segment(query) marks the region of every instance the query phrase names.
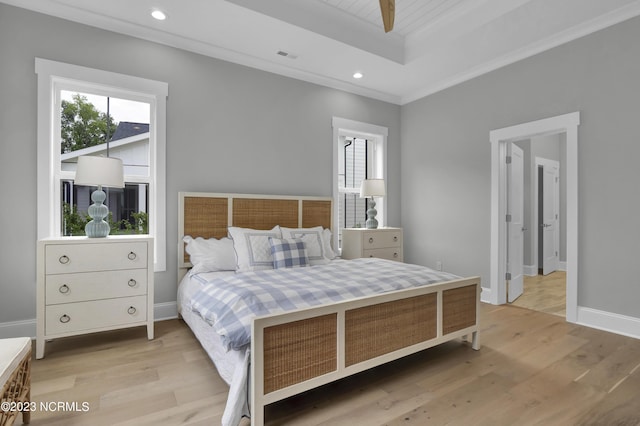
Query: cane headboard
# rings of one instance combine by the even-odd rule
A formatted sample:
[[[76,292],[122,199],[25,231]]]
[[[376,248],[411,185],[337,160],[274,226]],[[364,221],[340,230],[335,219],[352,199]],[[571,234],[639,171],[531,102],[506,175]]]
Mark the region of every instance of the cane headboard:
[[[258,229],[270,229],[277,225],[293,228],[305,228],[317,226],[332,229],[332,198],[328,197],[266,195],[190,192],[179,192],[178,233],[179,238],[178,249],[178,272],[181,277],[181,270],[190,267],[189,256],[184,249],[183,236],[188,235],[192,237],[215,238],[226,237],[228,226]]]

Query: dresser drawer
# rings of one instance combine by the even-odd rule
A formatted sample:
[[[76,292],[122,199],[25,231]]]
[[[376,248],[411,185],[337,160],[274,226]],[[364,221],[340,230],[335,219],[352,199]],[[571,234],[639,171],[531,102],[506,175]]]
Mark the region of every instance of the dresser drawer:
[[[368,257],[379,258],[383,259],[394,260],[402,262],[403,258],[402,247],[397,247],[395,248],[368,249],[363,251],[363,257],[367,258]]]
[[[87,330],[97,329],[145,322],[147,318],[147,296],[135,296],[130,297],[64,304],[46,306],[45,311],[45,329],[47,335],[52,335],[70,333]]]
[[[45,261],[45,274],[53,274],[112,270],[143,268],[147,268],[147,244],[143,242],[120,242],[105,244],[50,244],[46,246]]]
[[[391,247],[402,247],[402,231],[366,231],[362,233],[363,241],[363,250]]]
[[[134,269],[126,270],[49,275],[45,277],[45,284],[46,288],[45,301],[46,305],[102,299],[143,295],[147,294],[147,269]]]

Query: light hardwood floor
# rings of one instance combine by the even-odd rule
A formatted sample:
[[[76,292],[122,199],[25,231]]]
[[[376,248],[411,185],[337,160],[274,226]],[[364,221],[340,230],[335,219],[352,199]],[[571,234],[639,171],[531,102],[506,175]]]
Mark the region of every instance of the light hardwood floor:
[[[511,304],[518,306],[538,311],[566,317],[566,272],[562,271],[556,271],[548,275],[524,276],[524,290],[522,295]]]
[[[481,309],[481,351],[474,351],[464,342],[451,342],[270,406],[266,413],[269,425],[524,425],[640,425],[640,340],[566,323],[561,317],[512,306],[483,305]],[[37,402],[88,402],[88,412],[37,411],[32,414],[32,425],[219,425],[228,389],[186,325],[180,319],[156,323],[156,340],[147,341],[145,329],[139,328],[57,340],[47,344],[47,357],[32,364],[32,399]]]

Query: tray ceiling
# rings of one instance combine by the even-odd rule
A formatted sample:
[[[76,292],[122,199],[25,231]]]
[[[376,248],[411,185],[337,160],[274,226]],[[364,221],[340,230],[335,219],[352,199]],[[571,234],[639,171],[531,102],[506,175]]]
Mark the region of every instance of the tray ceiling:
[[[143,0],[0,0],[6,3],[93,26],[149,40],[252,67],[398,104],[409,102],[640,14],[640,0],[397,0],[394,31],[384,34],[378,0]],[[166,21],[155,21],[149,14],[154,9],[160,9],[168,15]],[[352,76],[357,70],[365,76],[356,81]]]

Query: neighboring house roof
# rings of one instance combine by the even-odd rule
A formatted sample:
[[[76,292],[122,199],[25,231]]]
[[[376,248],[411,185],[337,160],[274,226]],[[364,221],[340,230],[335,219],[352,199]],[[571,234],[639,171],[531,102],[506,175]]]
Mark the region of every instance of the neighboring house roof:
[[[76,162],[78,157],[84,155],[96,155],[106,150],[107,146],[106,142],[101,144],[61,154],[61,162]],[[111,140],[109,147],[113,149],[138,142],[144,141],[149,139],[149,133],[148,132],[128,137],[115,141]]]
[[[149,132],[149,124],[145,123],[126,122],[120,121],[117,128],[110,140],[113,141]]]

